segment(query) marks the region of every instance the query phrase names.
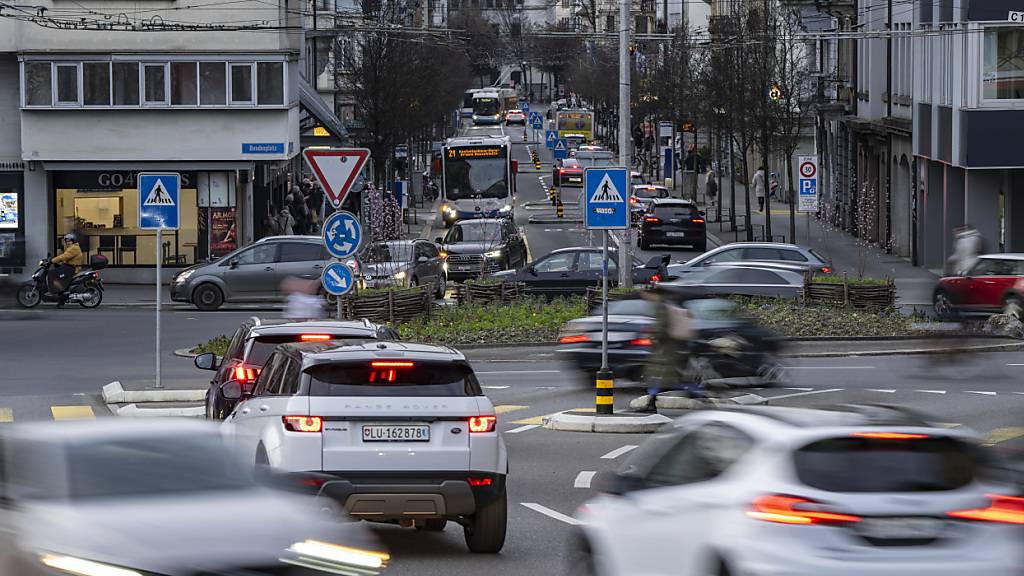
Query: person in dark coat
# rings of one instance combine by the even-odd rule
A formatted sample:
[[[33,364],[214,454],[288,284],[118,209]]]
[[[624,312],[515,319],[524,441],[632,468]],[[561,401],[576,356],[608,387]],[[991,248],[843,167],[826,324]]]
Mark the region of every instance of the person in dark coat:
[[[300,187],[295,185],[289,195],[291,197],[288,208],[295,221],[293,228],[296,235],[304,235],[308,233],[309,217],[309,212],[306,203],[306,199]]]

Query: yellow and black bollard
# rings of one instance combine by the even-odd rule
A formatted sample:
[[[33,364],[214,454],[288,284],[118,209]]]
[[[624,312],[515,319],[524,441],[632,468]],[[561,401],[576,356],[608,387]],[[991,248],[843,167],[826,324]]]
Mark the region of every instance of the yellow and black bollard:
[[[564,205],[559,197],[556,204],[556,216],[560,219],[564,217]]]
[[[524,129],[523,138],[523,142],[528,142],[528,130]]]
[[[551,202],[552,206],[556,206],[557,204],[556,200],[557,194],[557,190],[553,185],[549,190],[549,199]]]
[[[614,396],[613,373],[609,370],[600,370],[597,372],[596,385],[596,414],[603,415],[609,415],[613,413],[614,405]]]

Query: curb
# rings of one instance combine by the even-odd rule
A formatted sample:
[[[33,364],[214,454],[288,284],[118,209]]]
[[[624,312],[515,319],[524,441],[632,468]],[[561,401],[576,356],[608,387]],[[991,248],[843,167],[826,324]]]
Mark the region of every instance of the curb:
[[[205,416],[205,407],[201,406],[197,407],[153,408],[139,409],[136,404],[132,403],[113,410],[116,416],[121,417],[137,418],[154,417],[201,417]]]
[[[1008,352],[1024,350],[1024,343],[1013,343],[982,346],[946,348],[909,349],[901,350],[878,350],[835,352],[801,353],[793,354],[782,354],[781,357],[794,358],[819,358],[842,357],[873,356],[894,356],[940,354],[964,352]]]
[[[191,352],[191,348],[183,348],[181,349],[174,350],[173,355],[179,357],[193,359],[199,354]]]
[[[547,429],[561,431],[598,433],[652,433],[657,431],[664,425],[673,421],[669,418],[659,414],[611,417],[603,416],[574,414],[564,412],[544,417],[543,426]]]
[[[562,218],[552,217],[541,217],[531,216],[528,221],[529,224],[549,224],[572,223],[582,223],[584,219],[577,217],[566,217]]]
[[[132,407],[136,403],[171,402],[204,402],[206,391],[201,389],[171,390],[135,390],[125,391],[119,381],[114,381],[102,387],[102,396],[106,404],[127,404]]]

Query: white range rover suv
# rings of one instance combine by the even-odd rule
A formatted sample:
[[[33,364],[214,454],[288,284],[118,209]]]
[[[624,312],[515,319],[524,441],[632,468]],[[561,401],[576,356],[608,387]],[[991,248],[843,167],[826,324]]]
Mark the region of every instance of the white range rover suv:
[[[477,553],[496,553],[504,546],[507,518],[506,478],[508,469],[506,446],[496,429],[497,419],[493,404],[483,393],[470,365],[461,353],[451,348],[409,343],[373,341],[282,344],[271,354],[250,396],[243,399],[225,421],[223,432],[234,435],[243,457],[257,466],[295,476],[298,483],[321,496],[337,501],[354,517],[403,525],[431,531],[443,530],[450,519],[463,527],[468,548]]]

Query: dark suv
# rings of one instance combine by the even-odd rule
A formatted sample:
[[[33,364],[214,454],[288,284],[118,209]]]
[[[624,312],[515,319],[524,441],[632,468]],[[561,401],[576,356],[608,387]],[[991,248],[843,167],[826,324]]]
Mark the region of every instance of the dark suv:
[[[250,392],[267,359],[278,345],[284,343],[341,340],[398,340],[398,335],[392,328],[363,321],[320,321],[290,322],[283,320],[262,320],[256,316],[244,322],[236,331],[223,358],[219,360],[213,353],[201,354],[195,358],[195,365],[200,369],[216,371],[206,395],[206,417],[222,421],[232,411],[242,395]]]
[[[525,264],[527,259],[525,241],[514,223],[507,219],[477,219],[459,221],[450,228],[444,238],[437,238],[436,242],[442,246],[442,252],[446,255],[448,278],[452,280],[463,280],[490,274],[502,270],[512,269]]]
[[[647,249],[654,244],[680,244],[692,246],[695,250],[706,251],[707,237],[704,215],[693,202],[678,199],[662,198],[653,198],[650,202],[640,222],[638,245],[641,249]]]

